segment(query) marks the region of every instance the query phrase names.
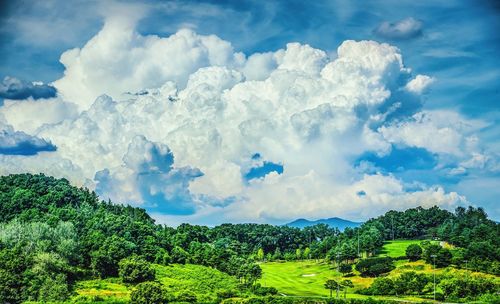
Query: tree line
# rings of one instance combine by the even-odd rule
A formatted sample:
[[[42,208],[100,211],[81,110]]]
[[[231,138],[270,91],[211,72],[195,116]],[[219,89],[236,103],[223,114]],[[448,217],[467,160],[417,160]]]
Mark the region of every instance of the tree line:
[[[95,193],[87,189],[74,187],[65,179],[58,179],[40,174],[19,174],[0,177],[0,302],[17,303],[28,300],[38,301],[62,301],[71,294],[75,280],[85,277],[115,277],[127,272],[122,269],[143,269],[147,281],[147,263],[167,264],[172,263],[189,263],[209,266],[234,276],[244,285],[252,287],[261,274],[258,262],[277,260],[324,259],[347,266],[342,266],[348,273],[355,261],[374,255],[387,239],[433,237],[447,241],[461,248],[452,261],[461,267],[468,267],[499,274],[499,225],[488,219],[486,213],[480,208],[458,208],[454,214],[436,207],[426,209],[419,207],[400,212],[390,211],[379,217],[371,219],[358,228],[341,231],[323,224],[302,229],[285,226],[277,226],[262,224],[225,224],[211,228],[204,226],[183,224],[175,228],[157,224],[143,209],[100,200]]]

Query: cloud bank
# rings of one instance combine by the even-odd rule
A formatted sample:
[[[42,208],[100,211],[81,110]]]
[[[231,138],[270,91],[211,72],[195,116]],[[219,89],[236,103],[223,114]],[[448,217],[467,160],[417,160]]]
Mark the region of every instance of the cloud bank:
[[[38,137],[29,135],[24,132],[20,131],[16,131],[9,125],[2,124],[0,120],[0,155],[26,155],[24,156],[34,155],[40,152],[49,152],[56,151],[56,148],[51,142]]]
[[[439,158],[438,167],[445,162],[451,170],[460,162],[474,167],[478,154],[486,155],[473,133],[484,126],[482,122],[470,121],[453,112],[422,111],[421,96],[431,81],[427,75],[414,75],[404,64],[400,51],[392,45],[370,41],[344,41],[331,58],[326,51],[298,43],[290,43],[278,51],[246,55],[235,51],[230,43],[215,36],[206,36],[184,29],[168,37],[141,36],[127,19],[107,20],[102,30],[82,47],[66,51],[60,58],[66,69],[64,76],[52,84],[58,91],[58,97],[41,102],[7,101],[0,114],[13,129],[47,139],[57,147],[57,151],[25,158],[14,156],[0,156],[0,174],[25,171],[42,172],[68,178],[75,183],[94,189],[103,197],[148,208],[160,220],[172,225],[185,221],[209,224],[231,221],[279,222],[297,217],[345,216],[354,219],[364,219],[390,209],[437,205],[448,208],[468,202],[465,197],[436,185],[413,184],[378,170],[368,161],[355,163],[359,156],[368,153],[383,158],[396,148],[415,147],[435,153]],[[41,118],[35,109],[40,102],[55,110],[54,114]]]
[[[55,97],[57,92],[54,87],[46,84],[40,83],[30,83],[22,81],[16,78],[10,77],[5,77],[0,86],[0,98],[10,99],[15,100],[21,100],[26,99],[30,97],[34,99],[49,98]]]

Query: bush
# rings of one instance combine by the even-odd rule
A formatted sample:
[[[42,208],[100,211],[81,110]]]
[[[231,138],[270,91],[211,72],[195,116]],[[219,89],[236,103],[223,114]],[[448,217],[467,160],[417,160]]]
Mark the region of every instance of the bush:
[[[356,270],[360,272],[362,276],[369,276],[373,277],[385,273],[389,272],[395,268],[390,257],[381,257],[379,258],[371,258],[362,260],[356,264]]]
[[[165,290],[162,287],[162,285],[156,282],[145,282],[138,284],[131,294],[131,299],[130,304],[162,304],[168,302]]]
[[[411,261],[415,261],[420,259],[422,255],[423,250],[422,249],[419,245],[415,244],[412,244],[408,246],[406,250],[406,257]]]
[[[155,276],[155,271],[148,262],[139,257],[135,256],[134,257],[122,259],[119,263],[119,275],[125,283],[138,283],[146,281],[154,280]]]
[[[276,288],[272,287],[266,287],[262,286],[258,283],[252,287],[252,290],[254,294],[260,296],[275,295],[279,292],[278,291]]]
[[[217,298],[221,301],[225,299],[227,299],[235,297],[238,295],[237,291],[233,290],[221,290],[217,292]]]
[[[442,248],[438,251],[436,259],[436,267],[442,268],[440,267],[446,267],[450,265],[451,263],[452,255],[451,253],[448,249]]]
[[[339,266],[339,270],[343,275],[344,273],[344,275],[352,272],[352,266],[353,265],[344,263]]]
[[[178,302],[195,303],[197,302],[197,296],[193,292],[187,291],[182,291],[176,298],[176,299]]]
[[[189,257],[189,254],[182,248],[178,246],[177,246],[173,248],[170,255],[171,260],[173,263],[184,264],[186,263]]]
[[[392,279],[388,278],[377,278],[372,284],[370,287],[363,290],[362,289],[360,293],[367,295],[393,295],[395,290],[394,287],[394,282]]]

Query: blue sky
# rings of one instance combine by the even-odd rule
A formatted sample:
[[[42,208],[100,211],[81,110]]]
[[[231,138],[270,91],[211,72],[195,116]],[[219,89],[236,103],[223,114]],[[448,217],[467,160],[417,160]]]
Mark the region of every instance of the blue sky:
[[[56,91],[65,93],[63,88],[53,81],[63,78],[68,66],[60,63],[61,54],[72,48],[82,48],[114,17],[137,19],[132,25],[140,36],[156,35],[166,37],[176,34],[179,29],[187,28],[199,35],[214,35],[231,44],[235,53],[241,52],[248,57],[255,53],[276,52],[287,47],[287,43],[296,42],[324,51],[331,59],[336,58],[337,48],[346,40],[372,40],[399,48],[405,66],[411,68],[411,76],[427,75],[433,79],[432,85],[418,100],[417,107],[404,115],[421,111],[451,111],[465,121],[456,124],[472,126],[459,128],[467,142],[478,141],[472,152],[443,151],[432,144],[411,143],[386,130],[385,137],[390,139],[391,151],[382,155],[379,150],[368,149],[341,157],[353,168],[367,174],[380,174],[398,179],[408,193],[426,187],[440,186],[447,192],[455,192],[466,197],[468,202],[484,207],[496,220],[500,219],[497,201],[500,194],[500,168],[498,164],[500,153],[500,66],[497,59],[500,49],[500,6],[497,1],[311,1],[159,1],[154,3],[137,1],[113,2],[75,1],[45,1],[3,2],[0,15],[0,78],[11,77],[0,84],[0,98],[12,103],[35,104],[39,101],[56,97]],[[0,143],[11,143],[0,150],[7,157],[31,157],[37,153],[32,142],[40,144],[41,156],[55,152],[62,145],[39,128],[8,117],[19,116],[34,110],[21,104],[15,112],[5,113],[4,130],[0,135]],[[238,165],[244,183],[254,187],[251,181],[295,171],[276,151],[261,151],[257,146],[248,149],[247,155],[223,156],[224,160]],[[243,200],[254,200],[241,193],[198,193],[191,188],[172,195],[167,204],[157,210],[160,215],[170,215],[167,207],[176,201],[194,214],[208,214],[210,208],[221,208],[241,194]],[[281,215],[262,209],[261,213],[248,219],[272,222],[294,216],[290,214]],[[54,111],[74,120],[86,107],[69,110],[70,106],[60,103]],[[180,157],[179,169],[162,173],[182,172],[187,165],[197,169],[201,165],[180,156],[174,148],[174,157]],[[183,180],[175,174],[175,187],[182,187],[202,178],[190,176]],[[93,171],[74,178],[83,184],[94,178]],[[370,215],[346,211],[341,214],[358,220]],[[402,121],[388,121],[376,127],[404,126]],[[325,176],[341,175],[334,163],[330,172],[324,172]],[[198,200],[209,200],[208,209],[200,210]],[[482,165],[466,165],[475,156],[482,161]],[[71,174],[62,169],[47,172],[63,176]],[[396,90],[391,93],[394,99],[408,97]],[[227,215],[227,220],[244,221],[245,217]],[[48,117],[46,123],[59,123],[63,118]],[[172,143],[158,137],[158,141],[170,147]],[[162,202],[145,202],[145,206],[157,206]],[[170,214],[177,215],[180,209],[174,206]],[[252,159],[252,153],[259,153],[263,158]],[[151,191],[146,197],[159,197]],[[9,167],[3,173],[16,172]],[[348,176],[357,182],[361,177]],[[213,215],[213,222],[222,221]],[[22,147],[30,150],[23,154]],[[440,122],[440,129],[447,128]],[[108,193],[119,193],[116,189]]]

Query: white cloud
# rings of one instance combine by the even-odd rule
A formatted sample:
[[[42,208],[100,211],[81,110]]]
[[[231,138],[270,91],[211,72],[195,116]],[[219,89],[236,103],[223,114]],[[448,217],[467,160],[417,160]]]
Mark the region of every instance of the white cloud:
[[[405,88],[410,92],[417,94],[421,94],[426,92],[427,91],[429,86],[435,81],[435,79],[426,75],[417,75],[416,77],[406,84]]]
[[[386,140],[392,143],[406,145],[412,147],[424,148],[431,152],[436,153],[448,154],[460,157],[468,155],[472,152],[469,143],[474,138],[473,133],[486,125],[482,122],[476,120],[466,119],[455,112],[447,111],[424,111],[414,115],[409,120],[392,124],[387,126],[382,126],[379,130]]]
[[[400,98],[410,74],[397,47],[370,41],[346,41],[339,47],[336,58],[329,58],[324,51],[294,42],[275,52],[254,54],[247,57],[234,51],[230,43],[214,36],[201,36],[189,30],[182,30],[169,37],[140,36],[125,19],[108,20],[102,30],[83,47],[65,52],[61,58],[66,68],[64,77],[53,83],[61,96],[44,104],[52,114],[43,114],[38,102],[8,102],[0,111],[7,123],[19,130],[50,140],[58,149],[49,156],[35,155],[36,159],[0,157],[2,173],[39,170],[56,176],[64,176],[78,184],[93,187],[104,196],[119,201],[157,208],[160,213],[183,215],[182,220],[205,221],[274,221],[296,217],[351,216],[359,218],[375,215],[389,208],[401,209],[423,204],[449,206],[466,201],[456,193],[446,193],[440,187],[431,187],[408,193],[403,182],[392,176],[366,175],[353,165],[353,159],[366,152],[387,154],[394,143],[421,147],[437,153],[460,154],[462,146],[473,145],[472,134],[477,124],[452,114],[428,113],[415,114],[420,104],[419,97],[410,93],[414,107],[408,110]],[[244,175],[256,164],[250,157],[257,152],[262,155],[262,160],[282,164],[285,170],[282,175],[272,172],[259,179],[245,180]],[[401,122],[393,117],[401,117],[411,121]],[[356,195],[360,191],[366,192],[365,196]],[[435,143],[437,133],[441,144]]]
[[[243,54],[234,52],[231,44],[213,35],[209,36],[198,35],[190,30],[184,29],[169,37],[163,38],[156,36],[142,36],[133,30],[134,23],[125,18],[110,18],[99,33],[86,43],[82,49],[76,48],[63,53],[60,60],[65,67],[65,76],[53,83],[65,100],[76,103],[81,111],[87,109],[95,98],[102,94],[106,94],[118,99],[125,92],[158,87],[168,81],[175,81],[179,87],[184,87],[190,74],[202,67],[211,66],[222,66],[233,67],[241,65],[244,60]]]
[[[34,133],[41,127],[46,124],[55,124],[67,119],[74,119],[78,114],[76,105],[72,103],[64,101],[59,98],[52,98],[41,101],[36,101],[30,98],[30,99],[18,101],[9,100],[5,100],[3,105],[0,109],[0,116],[2,116],[17,130],[21,130],[30,133]]]

